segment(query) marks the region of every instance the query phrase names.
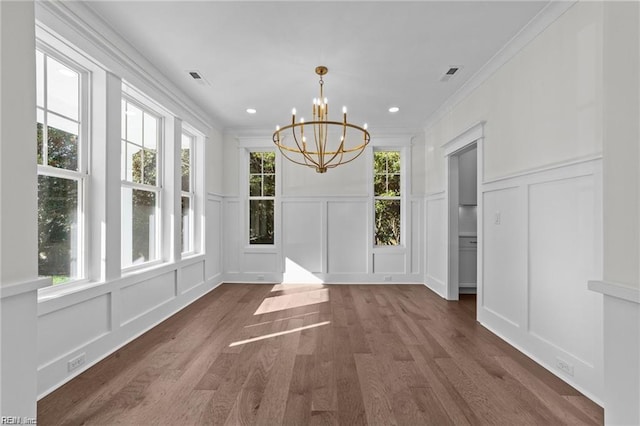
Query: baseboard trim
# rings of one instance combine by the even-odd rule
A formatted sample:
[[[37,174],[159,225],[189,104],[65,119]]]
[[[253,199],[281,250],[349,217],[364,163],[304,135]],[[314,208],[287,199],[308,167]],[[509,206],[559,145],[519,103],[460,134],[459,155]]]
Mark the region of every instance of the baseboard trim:
[[[564,382],[568,384],[580,392],[595,403],[602,407],[604,406],[604,402],[594,394],[575,383],[570,381],[565,377],[558,374],[550,365],[543,361],[537,356],[500,332],[486,323],[481,321],[478,321],[481,325],[501,339],[531,359]]]

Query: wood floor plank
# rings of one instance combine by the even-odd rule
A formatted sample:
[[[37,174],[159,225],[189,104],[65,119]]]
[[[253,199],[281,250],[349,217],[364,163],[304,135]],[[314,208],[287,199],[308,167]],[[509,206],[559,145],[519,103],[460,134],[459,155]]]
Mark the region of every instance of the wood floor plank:
[[[292,333],[281,336],[283,340],[282,346],[275,364],[266,386],[262,400],[256,416],[257,423],[266,425],[281,424],[284,417],[289,389],[291,382],[296,358],[296,354],[300,338],[300,333]],[[289,330],[300,327],[302,323],[300,319],[290,319],[288,325]]]
[[[385,385],[379,363],[376,360],[374,355],[370,354],[354,354],[359,379],[361,384],[362,396],[366,411],[366,416],[369,424],[376,425],[397,425],[398,423],[393,413],[392,404],[389,390]]]
[[[337,386],[334,353],[335,348],[334,343],[334,334],[331,327],[322,327],[317,330],[317,339],[316,349],[313,356],[312,406],[311,404],[311,410],[321,412],[336,411],[338,407],[337,398]]]
[[[603,409],[477,323],[475,319],[476,300],[466,294],[457,302],[445,301],[421,285],[262,285],[224,284],[119,350],[38,402],[38,423],[42,425],[114,424],[193,425],[367,425],[448,425],[603,424]]]
[[[310,420],[311,414],[312,381],[313,379],[313,362],[314,360],[312,355],[297,355],[294,364],[291,383],[289,389],[283,421],[283,425],[293,425],[308,424]]]

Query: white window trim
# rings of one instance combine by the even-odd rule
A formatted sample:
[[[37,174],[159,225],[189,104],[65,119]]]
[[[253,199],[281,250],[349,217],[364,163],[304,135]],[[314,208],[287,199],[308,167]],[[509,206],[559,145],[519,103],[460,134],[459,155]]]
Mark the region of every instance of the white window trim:
[[[78,120],[73,120],[58,113],[52,112],[54,114],[72,121],[77,121],[79,125],[77,153],[78,170],[71,170],[53,167],[46,164],[47,155],[43,155],[43,164],[37,164],[37,175],[54,177],[78,181],[78,188],[77,227],[79,233],[77,243],[77,278],[50,287],[55,289],[86,284],[89,280],[89,269],[88,260],[90,256],[87,250],[91,224],[87,199],[90,188],[89,158],[91,127],[91,71],[95,64],[68,48],[57,49],[51,45],[59,45],[59,40],[37,27],[36,31],[37,35],[35,54],[37,50],[59,62],[77,72],[79,76],[79,113]],[[36,110],[42,110],[46,117],[47,91],[45,88],[44,99],[45,105],[41,108],[37,106]],[[43,147],[46,152],[46,129],[43,127]],[[46,89],[46,70],[44,78]],[[47,69],[45,60],[45,70]]]
[[[371,238],[371,246],[374,253],[381,252],[405,252],[410,245],[409,236],[407,230],[407,221],[409,220],[408,209],[408,193],[409,189],[408,178],[410,174],[408,154],[410,146],[410,141],[395,141],[374,142],[369,159],[369,180],[370,184]],[[398,245],[375,245],[375,202],[379,197],[375,196],[374,187],[374,180],[373,153],[381,151],[395,151],[400,153],[400,174],[401,178],[400,187],[401,195],[398,197],[382,197],[385,199],[400,199],[400,218],[401,222],[400,233],[400,239],[401,243]]]
[[[241,149],[245,152],[239,156],[241,162],[240,171],[243,175],[241,192],[244,203],[244,216],[243,224],[244,231],[243,244],[245,253],[252,253],[277,252],[279,246],[280,232],[280,211],[281,177],[281,163],[279,151],[273,147],[268,147],[261,144],[257,146],[248,146],[241,143]],[[251,152],[273,152],[275,155],[275,196],[271,197],[249,197],[250,172],[249,163]],[[274,244],[250,244],[250,227],[249,200],[260,200],[259,199],[274,200]]]
[[[134,190],[141,190],[156,193],[156,230],[155,251],[157,258],[142,263],[125,266],[121,257],[121,265],[122,274],[125,275],[131,272],[162,264],[166,262],[162,249],[162,245],[168,234],[163,226],[164,212],[162,207],[164,199],[164,161],[165,143],[166,137],[164,129],[164,124],[168,118],[166,113],[162,110],[157,110],[154,103],[147,104],[148,98],[137,96],[139,93],[129,85],[123,84],[122,99],[133,105],[157,119],[157,132],[158,138],[156,146],[156,157],[157,161],[156,168],[156,185],[137,183],[122,178],[123,171],[124,173],[122,162],[120,170],[121,176],[121,190],[127,188]],[[122,148],[122,142],[126,140],[120,135],[120,145]],[[121,235],[124,228],[121,215]],[[125,254],[121,244],[121,256]],[[120,126],[126,126],[122,122]],[[144,139],[144,128],[143,130],[143,141]]]
[[[195,153],[197,142],[197,137],[183,125],[181,134],[186,135],[191,141],[189,151],[190,149],[189,164],[189,191],[184,191],[181,184],[180,189],[181,198],[185,197],[189,198],[189,220],[190,226],[188,238],[189,247],[186,251],[181,251],[182,257],[186,257],[191,256],[197,253],[197,250],[195,242],[196,232],[195,220],[196,216],[196,177],[197,167],[195,163]],[[182,172],[182,152],[180,155],[180,179],[182,179],[181,170]],[[180,140],[180,146],[182,151],[182,140]],[[181,239],[184,231],[181,228]]]
[[[193,136],[192,158],[191,171],[193,204],[191,207],[194,218],[192,223],[193,235],[192,252],[181,253],[182,259],[191,258],[205,253],[205,225],[204,221],[206,200],[205,199],[205,182],[206,136],[189,123],[182,121],[182,131]]]

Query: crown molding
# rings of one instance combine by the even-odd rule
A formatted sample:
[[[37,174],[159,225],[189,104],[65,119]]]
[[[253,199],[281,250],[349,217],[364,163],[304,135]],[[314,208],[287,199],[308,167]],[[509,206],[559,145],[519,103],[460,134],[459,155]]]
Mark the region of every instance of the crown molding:
[[[553,0],[537,14],[484,65],[474,74],[426,120],[423,127],[425,130],[430,128],[452,110],[456,105],[467,97],[494,74],[501,67],[514,57],[533,40],[568,10],[577,3],[577,0]]]
[[[368,129],[372,139],[383,138],[412,138],[423,133],[423,129],[401,128],[403,127],[393,128],[388,127],[382,128],[374,128],[376,127]],[[260,128],[226,128],[224,131],[224,136],[240,139],[266,139],[271,141],[274,130],[272,129]]]
[[[205,131],[222,129],[222,125],[188,97],[153,64],[109,26],[96,12],[82,2],[56,1],[41,1],[36,1],[36,19],[38,24],[54,34],[59,34],[75,44],[79,42],[78,38],[84,42],[79,48],[84,49],[89,45],[92,49],[83,53],[89,55],[108,70],[117,74],[125,80],[142,90],[149,88],[153,93],[147,93],[177,115],[186,115],[191,124]]]

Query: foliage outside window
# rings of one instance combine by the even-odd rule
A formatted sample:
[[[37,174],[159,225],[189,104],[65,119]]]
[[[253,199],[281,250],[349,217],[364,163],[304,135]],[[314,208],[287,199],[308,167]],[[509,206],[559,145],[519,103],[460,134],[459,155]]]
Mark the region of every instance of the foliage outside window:
[[[81,136],[83,127],[81,110],[84,99],[81,92],[82,74],[61,61],[40,51],[36,51],[36,88],[38,199],[38,271],[40,276],[51,276],[54,284],[58,284],[81,278],[83,274],[82,245],[84,230],[82,195],[87,175],[85,165],[80,155],[86,145]]]
[[[122,239],[122,268],[159,259],[160,233],[160,213],[161,176],[159,172],[160,140],[160,118],[149,111],[127,99],[122,99],[122,221],[121,225]]]
[[[400,152],[394,151],[376,151],[374,154],[374,194],[375,216],[375,228],[374,233],[375,245],[380,246],[395,246],[400,245],[401,231],[401,173]]]
[[[195,137],[183,132],[181,140],[181,221],[182,228],[181,241],[182,253],[189,253],[195,251],[194,242],[194,201],[195,197],[194,186],[193,160],[194,150],[194,143]]]
[[[275,198],[276,191],[275,184],[275,152],[249,152],[249,244],[274,244],[274,220]]]

